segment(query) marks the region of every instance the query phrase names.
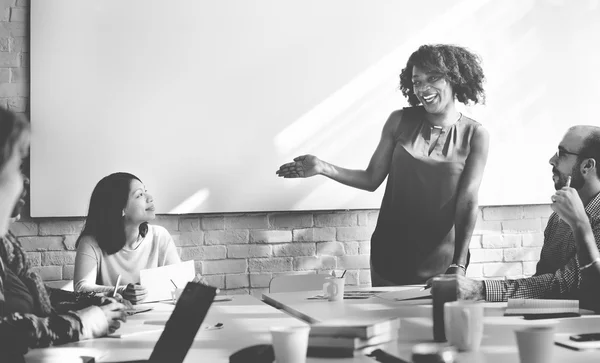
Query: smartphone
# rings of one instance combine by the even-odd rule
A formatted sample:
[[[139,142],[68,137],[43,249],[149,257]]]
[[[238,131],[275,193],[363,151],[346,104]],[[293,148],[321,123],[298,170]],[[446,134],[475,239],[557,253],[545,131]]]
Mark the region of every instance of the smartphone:
[[[600,341],[600,333],[587,333],[583,334],[573,335],[570,336],[570,340],[579,342],[596,341]]]

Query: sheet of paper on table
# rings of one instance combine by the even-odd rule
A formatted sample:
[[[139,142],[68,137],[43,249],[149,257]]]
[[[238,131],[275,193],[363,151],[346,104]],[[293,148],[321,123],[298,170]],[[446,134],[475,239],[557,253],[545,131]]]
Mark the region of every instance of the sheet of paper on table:
[[[140,284],[146,287],[148,291],[148,297],[142,302],[144,303],[167,300],[172,300],[172,292],[175,288],[174,283],[179,288],[184,288],[186,284],[194,279],[195,275],[195,270],[194,261],[190,260],[182,263],[164,266],[156,268],[140,270]]]

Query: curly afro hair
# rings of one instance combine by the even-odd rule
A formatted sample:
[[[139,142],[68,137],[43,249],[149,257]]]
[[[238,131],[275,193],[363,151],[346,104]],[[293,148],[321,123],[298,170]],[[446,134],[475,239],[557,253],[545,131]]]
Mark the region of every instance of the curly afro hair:
[[[451,45],[440,44],[436,45],[423,45],[409,57],[406,67],[402,71],[400,75],[400,88],[403,94],[407,98],[410,105],[416,106],[421,103],[413,91],[412,75],[413,65],[427,70],[442,74],[450,82],[455,96],[458,101],[466,105],[471,101],[475,104],[485,102],[485,93],[483,88],[484,76],[480,63],[481,61],[479,57],[468,50],[462,47]]]

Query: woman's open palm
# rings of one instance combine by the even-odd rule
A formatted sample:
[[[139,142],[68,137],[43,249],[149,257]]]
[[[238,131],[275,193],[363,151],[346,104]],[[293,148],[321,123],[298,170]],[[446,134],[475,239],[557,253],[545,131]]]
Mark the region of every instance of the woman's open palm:
[[[323,168],[322,163],[316,156],[310,155],[304,155],[294,158],[293,162],[288,163],[281,165],[278,171],[276,172],[278,176],[286,178],[305,178],[313,176],[321,173]]]

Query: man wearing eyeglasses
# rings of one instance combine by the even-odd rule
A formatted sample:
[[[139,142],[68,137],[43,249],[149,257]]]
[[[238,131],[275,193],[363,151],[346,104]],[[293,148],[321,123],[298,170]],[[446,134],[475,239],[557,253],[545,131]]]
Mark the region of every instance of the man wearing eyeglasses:
[[[535,274],[531,277],[511,280],[474,280],[461,276],[456,276],[459,288],[459,298],[492,301],[505,301],[509,298],[568,299],[580,299],[583,307],[600,310],[600,126],[574,126],[568,130],[558,147],[558,151],[550,159],[556,193],[551,196],[553,214],[550,217],[544,233],[544,242]]]

